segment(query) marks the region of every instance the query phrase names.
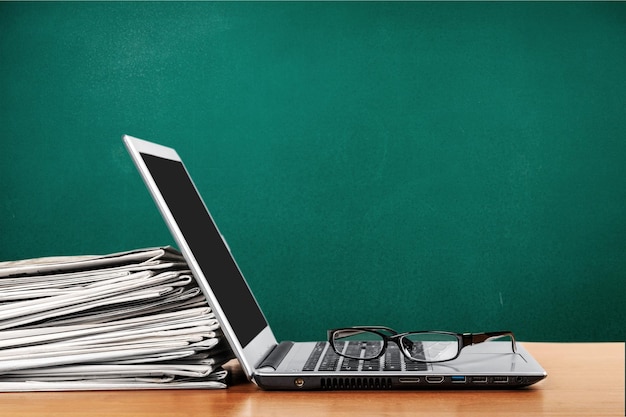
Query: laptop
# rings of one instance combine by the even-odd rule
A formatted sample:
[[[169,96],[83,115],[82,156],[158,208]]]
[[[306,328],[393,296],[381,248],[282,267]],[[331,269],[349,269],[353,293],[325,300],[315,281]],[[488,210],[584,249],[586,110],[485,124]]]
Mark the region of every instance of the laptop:
[[[180,157],[174,149],[126,135],[123,139],[127,148],[172,234],[217,318],[224,334],[248,378],[263,389],[274,390],[394,389],[451,388],[513,388],[531,385],[547,377],[546,372],[519,342],[515,354],[510,341],[488,341],[466,347],[455,360],[438,363],[426,363],[411,361],[399,352],[393,353],[394,343],[388,343],[387,352],[376,361],[351,360],[337,354],[328,341],[297,342],[277,341],[268,322],[235,261],[225,240],[219,231]]]

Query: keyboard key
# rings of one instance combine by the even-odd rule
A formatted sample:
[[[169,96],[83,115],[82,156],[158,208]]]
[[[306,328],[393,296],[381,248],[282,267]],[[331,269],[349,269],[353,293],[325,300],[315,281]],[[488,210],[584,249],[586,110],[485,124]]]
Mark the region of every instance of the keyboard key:
[[[428,369],[427,364],[421,362],[417,362],[413,361],[407,359],[405,362],[405,369],[408,371],[427,371]]]
[[[360,361],[356,359],[346,358],[344,358],[340,370],[343,371],[358,371],[359,363]]]
[[[376,359],[372,360],[369,360],[363,361],[362,370],[365,371],[379,371],[380,369],[380,359]]]
[[[326,343],[324,342],[318,342],[314,348],[303,368],[304,371],[311,371],[315,370],[315,368],[324,350]]]
[[[328,349],[322,360],[319,369],[321,371],[335,371],[337,367],[339,360],[340,356],[335,353],[332,349]]]

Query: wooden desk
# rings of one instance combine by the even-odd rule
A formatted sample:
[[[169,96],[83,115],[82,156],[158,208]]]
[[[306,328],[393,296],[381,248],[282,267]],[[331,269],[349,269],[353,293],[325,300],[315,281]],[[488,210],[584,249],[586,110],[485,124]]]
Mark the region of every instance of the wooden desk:
[[[433,416],[480,415],[529,416],[624,416],[624,343],[574,344],[542,343],[526,343],[527,348],[547,370],[548,378],[530,388],[516,391],[377,391],[293,392],[266,392],[245,381],[240,371],[236,373],[237,383],[228,389],[215,391],[189,390],[72,392],[54,393],[0,393],[0,416],[67,416],[186,416],[363,416],[367,415],[388,416],[415,415]]]

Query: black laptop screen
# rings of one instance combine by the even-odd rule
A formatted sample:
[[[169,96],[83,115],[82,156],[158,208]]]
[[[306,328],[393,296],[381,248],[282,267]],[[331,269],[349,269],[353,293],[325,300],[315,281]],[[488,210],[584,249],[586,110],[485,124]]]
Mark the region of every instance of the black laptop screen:
[[[181,162],[141,153],[143,159],[186,241],[219,303],[243,348],[260,332],[268,325],[248,286],[220,235],[186,170]]]

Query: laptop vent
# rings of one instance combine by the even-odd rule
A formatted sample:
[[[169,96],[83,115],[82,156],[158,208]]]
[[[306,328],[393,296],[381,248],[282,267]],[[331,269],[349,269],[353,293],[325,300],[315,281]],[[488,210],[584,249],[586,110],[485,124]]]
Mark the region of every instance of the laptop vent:
[[[392,385],[391,378],[323,378],[321,381],[321,388],[329,390],[378,390],[391,389]]]

